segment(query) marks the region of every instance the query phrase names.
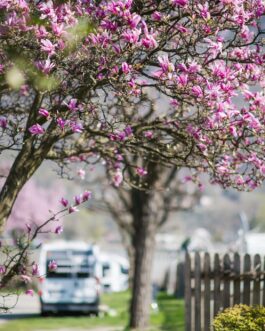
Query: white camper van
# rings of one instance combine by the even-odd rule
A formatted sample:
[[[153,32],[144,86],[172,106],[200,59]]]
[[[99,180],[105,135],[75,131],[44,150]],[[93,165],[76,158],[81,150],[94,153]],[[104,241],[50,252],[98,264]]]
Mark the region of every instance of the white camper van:
[[[102,253],[99,255],[99,259],[101,267],[101,274],[100,278],[102,289],[106,292],[117,292],[124,291],[128,289],[128,275],[129,265],[128,260],[118,255],[112,254]]]
[[[41,306],[41,313],[44,315],[52,312],[56,313],[60,311],[78,311],[86,313],[91,313],[98,314],[100,293],[100,286],[97,274],[97,255],[94,246],[81,242],[58,241],[43,245],[40,254],[39,269],[41,277],[39,290]],[[54,260],[58,267],[54,270],[49,270],[49,263]]]

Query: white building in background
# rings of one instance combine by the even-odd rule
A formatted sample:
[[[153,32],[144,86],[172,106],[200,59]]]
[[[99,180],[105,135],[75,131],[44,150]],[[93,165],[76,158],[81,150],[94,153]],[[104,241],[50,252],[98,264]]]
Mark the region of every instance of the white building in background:
[[[240,253],[247,253],[251,255],[259,254],[261,255],[265,255],[265,233],[251,232],[243,233],[241,230],[239,233],[239,237],[235,244],[233,248],[234,251],[238,251]]]
[[[100,281],[103,291],[108,292],[118,292],[123,291],[128,289],[128,278],[129,264],[127,259],[121,256],[114,254],[110,254],[102,252],[99,255],[99,260],[101,268],[101,272]]]
[[[211,252],[215,249],[214,248],[212,240],[212,237],[210,233],[207,229],[203,228],[197,228],[195,230],[190,238],[190,242],[188,246],[188,251],[203,252]]]

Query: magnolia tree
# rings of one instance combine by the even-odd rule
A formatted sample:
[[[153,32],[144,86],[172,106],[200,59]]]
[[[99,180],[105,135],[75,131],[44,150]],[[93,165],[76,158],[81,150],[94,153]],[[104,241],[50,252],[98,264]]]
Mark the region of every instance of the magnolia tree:
[[[10,150],[15,152],[14,162],[0,194],[0,221],[3,229],[19,191],[45,159],[58,161],[59,165],[75,160],[94,163],[104,161],[106,169],[116,186],[122,185],[128,171],[134,171],[140,176],[160,165],[188,168],[191,172],[190,179],[196,182],[199,173],[209,173],[212,182],[242,190],[251,190],[261,183],[265,175],[264,152],[265,126],[264,65],[265,57],[263,45],[265,7],[262,0],[233,0],[199,1],[195,0],[105,1],[49,1],[3,0],[0,5],[1,12],[0,17],[0,151]],[[158,91],[167,97],[171,107],[165,111],[160,110],[150,118],[140,108],[131,121],[126,108],[112,106],[113,102],[125,101],[132,103],[144,93],[146,89]],[[139,154],[150,159],[150,168],[139,170],[132,157]],[[138,324],[136,318],[133,327],[143,327],[148,320],[142,318]]]
[[[124,178],[124,184],[117,187],[114,185],[109,185],[111,178],[104,179],[99,177],[96,186],[100,180],[101,194],[96,202],[98,207],[104,203],[108,208],[120,230],[121,238],[128,255],[130,264],[129,273],[129,283],[132,290],[132,300],[130,310],[130,324],[134,325],[138,324],[143,325],[148,318],[150,309],[150,303],[152,295],[151,290],[152,266],[155,244],[155,237],[160,228],[166,223],[172,212],[183,211],[189,209],[198,201],[201,194],[194,184],[188,184],[185,182],[190,180],[190,176],[184,176],[184,171],[182,171],[175,166],[167,167],[152,160],[152,154],[145,153],[144,156],[139,153],[132,156],[124,156],[126,164],[132,164],[136,165],[136,169],[127,168]],[[145,113],[146,120],[151,119],[158,111],[160,102],[153,96],[149,96],[149,99],[144,98],[135,104],[129,104],[123,103],[120,107],[126,109],[127,115],[131,122],[136,121],[135,117],[141,111]],[[162,105],[165,111],[167,105]]]

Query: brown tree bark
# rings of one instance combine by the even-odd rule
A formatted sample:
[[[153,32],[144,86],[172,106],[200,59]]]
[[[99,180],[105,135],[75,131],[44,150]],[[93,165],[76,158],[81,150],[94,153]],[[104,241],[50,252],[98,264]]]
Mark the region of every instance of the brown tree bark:
[[[131,304],[130,311],[130,327],[136,329],[142,330],[148,326],[152,291],[151,285],[151,276],[153,257],[155,246],[155,238],[156,228],[154,222],[152,222],[151,216],[152,212],[150,204],[151,197],[151,193],[140,191],[133,189],[132,192],[134,227],[133,245],[135,253],[134,264],[134,273]]]

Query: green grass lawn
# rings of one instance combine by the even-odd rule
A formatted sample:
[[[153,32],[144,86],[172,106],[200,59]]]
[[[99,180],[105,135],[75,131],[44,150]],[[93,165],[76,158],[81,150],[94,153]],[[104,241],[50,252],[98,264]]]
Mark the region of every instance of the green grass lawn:
[[[128,312],[127,312],[130,296],[128,292],[121,292],[123,293],[108,294],[104,294],[102,298],[102,303],[108,305],[110,308],[115,310],[117,314],[116,316],[93,317],[81,316],[72,316],[44,317],[35,317],[16,320],[8,322],[0,326],[0,331],[25,331],[56,330],[65,328],[70,329],[86,330],[99,328],[104,326],[115,327],[119,330],[125,329],[128,321]],[[178,300],[161,292],[158,296],[159,312],[152,312],[151,317],[150,330],[154,331],[158,330],[171,331],[184,331],[184,304],[183,300]]]

